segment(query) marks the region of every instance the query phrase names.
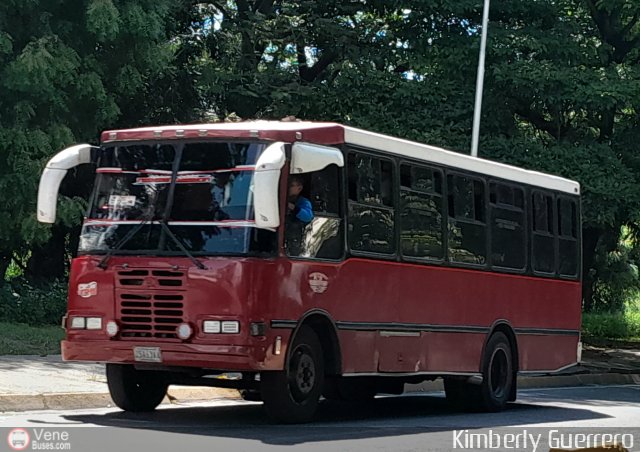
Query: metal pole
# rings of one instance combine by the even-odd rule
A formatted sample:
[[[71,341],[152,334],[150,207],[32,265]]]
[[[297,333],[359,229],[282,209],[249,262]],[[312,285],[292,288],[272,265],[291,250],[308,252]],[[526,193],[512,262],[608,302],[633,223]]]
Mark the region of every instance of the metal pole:
[[[482,23],[481,42],[479,60],[477,72],[476,93],[475,99],[474,114],[472,134],[472,141],[471,156],[477,157],[478,152],[479,133],[482,101],[485,65],[486,44],[488,28],[489,14],[490,0],[484,0],[483,18]]]

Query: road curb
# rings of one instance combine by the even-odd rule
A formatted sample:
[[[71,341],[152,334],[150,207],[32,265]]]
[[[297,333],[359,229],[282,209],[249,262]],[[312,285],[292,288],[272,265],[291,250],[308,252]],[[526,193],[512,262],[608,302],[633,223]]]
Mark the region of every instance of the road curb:
[[[597,374],[586,374],[564,375],[537,377],[518,377],[518,389],[537,388],[545,388],[574,386],[611,385],[640,384],[640,374],[626,373],[601,373]]]
[[[552,388],[557,387],[590,386],[640,384],[640,374],[626,373],[600,373],[592,374],[586,373],[584,374],[566,375],[544,376],[532,377],[522,376],[518,377],[518,389]],[[405,392],[423,392],[444,391],[442,380],[424,382],[417,384],[405,384]]]
[[[84,393],[18,394],[0,395],[0,412],[14,412],[48,410],[60,410],[102,408],[107,408],[115,406],[108,393]],[[566,375],[534,377],[518,377],[518,389],[550,388],[559,387],[640,384],[640,374],[601,373],[599,374],[588,374]],[[162,404],[178,404],[199,401],[206,401],[220,399],[240,399],[238,392],[232,389],[197,387],[178,387],[169,388],[168,395],[164,400]],[[443,390],[442,380],[424,382],[419,384],[405,384],[405,392],[414,393],[439,391]]]
[[[0,395],[0,412],[18,412],[23,411],[54,410],[105,408],[113,407],[114,403],[108,393],[60,393],[38,394],[20,394]],[[170,387],[167,397],[163,400],[163,404],[176,404],[199,401],[222,399],[240,399],[238,392],[231,389],[199,387],[195,388],[187,387]]]

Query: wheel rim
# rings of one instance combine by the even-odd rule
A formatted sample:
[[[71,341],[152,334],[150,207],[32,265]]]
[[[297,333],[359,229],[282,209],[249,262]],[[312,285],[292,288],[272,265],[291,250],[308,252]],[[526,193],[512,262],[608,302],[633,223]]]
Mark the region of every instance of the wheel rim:
[[[311,349],[305,345],[300,345],[295,349],[290,361],[289,372],[289,385],[293,399],[297,402],[302,402],[307,399],[314,388],[316,383],[316,369],[315,362],[311,353]]]
[[[505,396],[505,393],[508,382],[509,374],[508,358],[505,350],[498,348],[494,352],[491,358],[489,375],[490,377],[490,386],[492,393],[495,398],[501,398]]]

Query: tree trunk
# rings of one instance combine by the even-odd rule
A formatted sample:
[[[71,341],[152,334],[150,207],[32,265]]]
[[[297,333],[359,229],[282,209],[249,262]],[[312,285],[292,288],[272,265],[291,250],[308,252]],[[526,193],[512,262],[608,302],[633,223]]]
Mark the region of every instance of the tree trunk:
[[[7,270],[11,262],[12,258],[12,252],[0,252],[0,288],[5,284],[5,279]]]
[[[593,228],[584,228],[582,237],[583,241],[582,259],[583,271],[583,280],[582,284],[583,292],[583,310],[588,313],[593,307],[593,296],[594,284],[596,279],[595,275],[590,271],[593,267],[596,250],[599,241],[602,234],[601,230]]]

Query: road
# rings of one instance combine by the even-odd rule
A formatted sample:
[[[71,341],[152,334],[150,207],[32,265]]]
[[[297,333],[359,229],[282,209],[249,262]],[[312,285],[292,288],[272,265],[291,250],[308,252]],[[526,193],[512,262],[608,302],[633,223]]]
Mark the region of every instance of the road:
[[[353,406],[330,402],[322,402],[317,421],[311,424],[291,426],[273,425],[266,418],[261,404],[232,401],[223,401],[164,407],[153,413],[141,414],[124,413],[116,409],[26,412],[0,415],[0,429],[23,427],[34,439],[37,433],[42,440],[42,431],[69,431],[71,450],[123,450],[186,451],[191,450],[226,451],[379,451],[482,450],[549,450],[549,444],[569,446],[577,432],[616,435],[619,441],[623,439],[632,450],[640,450],[640,385],[523,390],[519,394],[519,400],[502,413],[476,414],[452,412],[447,406],[441,393],[380,397],[367,405]],[[0,440],[0,450],[8,450],[4,440]],[[505,442],[515,438],[519,447]],[[565,444],[558,443],[561,434]],[[482,434],[474,438],[469,434]],[[506,438],[505,431],[513,436]]]

